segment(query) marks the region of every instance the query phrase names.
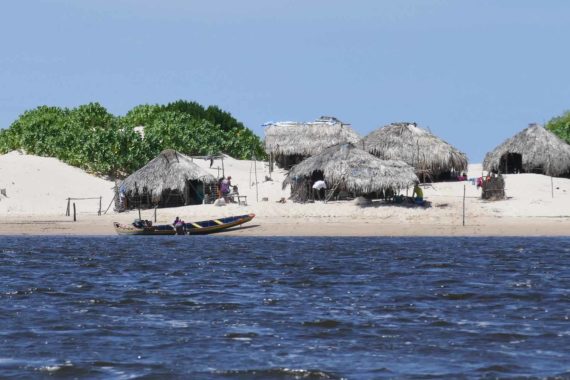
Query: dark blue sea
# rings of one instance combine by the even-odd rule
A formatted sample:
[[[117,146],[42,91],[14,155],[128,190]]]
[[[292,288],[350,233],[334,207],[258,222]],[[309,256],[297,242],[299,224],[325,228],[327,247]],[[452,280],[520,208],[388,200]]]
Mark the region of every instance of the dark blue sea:
[[[570,238],[243,238],[218,236],[186,236],[142,237],[0,237],[0,378],[189,379],[295,379],[570,378]]]

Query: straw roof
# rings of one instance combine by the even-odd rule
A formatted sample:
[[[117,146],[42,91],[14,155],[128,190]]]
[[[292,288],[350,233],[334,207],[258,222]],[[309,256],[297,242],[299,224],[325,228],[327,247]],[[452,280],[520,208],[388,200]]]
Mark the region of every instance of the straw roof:
[[[192,180],[196,180],[205,183],[216,183],[215,177],[197,165],[188,157],[174,150],[169,149],[163,151],[155,158],[149,162],[143,167],[132,174],[123,181],[121,185],[126,192],[134,192],[138,189],[140,193],[146,187],[146,191],[155,194],[161,194],[164,189],[177,190],[183,193],[187,181]]]
[[[295,178],[310,177],[314,171],[322,171],[325,179],[330,185],[341,184],[346,190],[362,194],[380,191],[386,189],[399,189],[408,187],[414,184],[418,179],[412,167],[400,161],[382,160],[356,147],[351,143],[344,143],[327,148],[321,153],[311,157],[292,167],[283,185],[289,184]]]
[[[467,170],[468,162],[466,155],[425,129],[418,127],[416,123],[394,123],[375,130],[362,139],[359,146],[382,159],[401,160],[419,170],[429,170],[434,177],[453,170],[462,171]]]
[[[557,176],[570,173],[570,146],[557,136],[540,125],[536,124],[530,124],[527,128],[507,140],[501,144],[492,151],[486,154],[483,164],[484,170],[491,171],[498,171],[501,161],[501,157],[509,152],[522,155],[522,169],[526,172],[534,172],[538,169],[546,175]]]
[[[360,137],[349,125],[333,117],[322,116],[322,117],[313,122],[285,122],[267,123],[265,130],[265,149],[267,153],[272,153],[276,156],[284,155],[289,156],[293,155],[310,156],[320,153],[326,148],[332,145],[347,142],[357,143]]]

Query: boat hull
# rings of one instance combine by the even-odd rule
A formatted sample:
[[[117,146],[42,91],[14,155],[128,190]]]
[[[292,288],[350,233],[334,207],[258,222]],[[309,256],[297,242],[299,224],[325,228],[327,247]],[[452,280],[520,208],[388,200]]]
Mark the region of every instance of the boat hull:
[[[179,226],[176,228],[170,225],[162,225],[141,227],[137,227],[116,222],[113,223],[116,232],[120,235],[173,235],[177,234],[182,235],[201,235],[215,233],[243,224],[252,220],[256,214],[246,214],[237,216],[186,223],[181,227]]]
[[[127,225],[116,222],[114,222],[114,227],[116,232],[120,235],[175,235],[176,231],[173,227],[168,225],[164,225],[145,227],[136,227],[132,225]]]
[[[222,231],[232,227],[238,226],[247,222],[251,221],[255,216],[255,214],[246,214],[244,215],[234,216],[230,217],[201,221],[197,222],[185,223],[184,228],[186,234],[193,235],[209,234]]]

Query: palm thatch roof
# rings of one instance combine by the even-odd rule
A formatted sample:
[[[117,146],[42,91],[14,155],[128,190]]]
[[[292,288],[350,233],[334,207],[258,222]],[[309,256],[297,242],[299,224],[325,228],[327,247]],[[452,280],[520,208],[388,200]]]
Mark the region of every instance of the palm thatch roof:
[[[356,147],[351,143],[344,143],[329,147],[319,154],[308,158],[302,162],[292,167],[284,182],[284,186],[291,183],[296,178],[310,177],[316,171],[321,171],[326,182],[331,186],[341,184],[344,189],[359,194],[364,194],[381,191],[387,189],[401,189],[413,185],[418,179],[412,167],[401,161],[382,160]]]
[[[172,149],[168,149],[163,151],[155,158],[149,162],[143,167],[132,174],[123,181],[121,186],[126,193],[133,192],[142,192],[144,188],[148,193],[156,194],[160,194],[165,190],[176,190],[183,192],[188,181],[195,180],[206,184],[213,183],[217,181],[215,177],[197,165],[188,157]]]
[[[361,138],[349,125],[333,117],[322,116],[322,117],[313,122],[283,122],[269,123],[265,124],[265,148],[267,153],[276,156],[291,156],[296,155],[308,157],[319,153],[329,146],[341,143],[348,142],[356,143]]]
[[[454,147],[425,129],[418,127],[416,123],[394,123],[375,130],[362,139],[358,146],[382,159],[399,160],[403,161],[420,171],[427,171],[436,178],[445,173],[456,171],[463,171],[467,169],[468,163],[467,156]]]
[[[491,171],[501,171],[501,161],[505,159],[508,154],[516,154],[522,157],[521,168],[523,172],[538,172],[553,176],[565,175],[570,173],[570,145],[540,125],[536,124],[530,124],[527,128],[507,140],[501,144],[492,151],[487,153],[484,160],[483,165],[484,170]]]

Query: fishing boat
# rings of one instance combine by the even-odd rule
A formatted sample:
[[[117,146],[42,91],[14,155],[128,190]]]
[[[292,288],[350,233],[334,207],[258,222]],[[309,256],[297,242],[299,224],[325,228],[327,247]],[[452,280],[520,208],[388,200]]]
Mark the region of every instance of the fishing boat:
[[[150,225],[137,221],[132,224],[124,224],[116,222],[113,223],[116,232],[120,235],[173,235],[177,234],[182,235],[189,235],[208,234],[221,231],[233,227],[237,226],[250,221],[255,217],[255,214],[244,214],[246,215],[232,216],[223,218],[192,222],[187,222],[181,225],[174,226],[170,225]]]
[[[131,224],[124,224],[116,222],[112,222],[116,231],[120,235],[175,235],[177,230],[171,225],[155,225],[151,226],[145,225],[138,225],[136,222]]]
[[[255,216],[255,214],[244,214],[246,215],[232,216],[224,218],[214,219],[196,222],[184,223],[184,233],[189,235],[206,234],[217,232],[251,221]]]

